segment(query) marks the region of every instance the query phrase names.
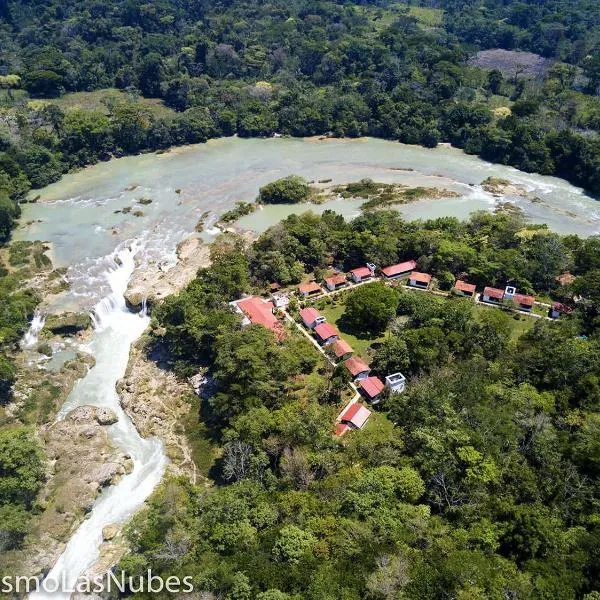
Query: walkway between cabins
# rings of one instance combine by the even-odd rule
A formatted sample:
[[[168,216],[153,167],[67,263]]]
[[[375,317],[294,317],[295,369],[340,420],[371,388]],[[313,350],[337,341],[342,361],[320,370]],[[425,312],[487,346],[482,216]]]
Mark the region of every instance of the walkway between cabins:
[[[285,308],[281,310],[286,320],[293,324],[315,347],[325,358],[334,368],[336,365],[335,361],[326,353],[324,349],[305,328],[292,317]],[[349,385],[354,392],[354,396],[349,401],[338,415],[336,422],[339,422],[340,418],[350,406],[360,400],[361,396],[356,385],[350,380]]]

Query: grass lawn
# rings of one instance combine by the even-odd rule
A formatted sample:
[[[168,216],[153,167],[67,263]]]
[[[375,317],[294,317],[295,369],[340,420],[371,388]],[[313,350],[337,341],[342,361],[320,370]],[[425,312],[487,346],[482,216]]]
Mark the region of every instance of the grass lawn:
[[[160,99],[149,99],[114,88],[109,88],[90,92],[79,92],[69,93],[59,98],[55,98],[44,101],[57,105],[64,110],[71,108],[78,108],[86,110],[100,110],[108,114],[108,106],[120,102],[133,102],[150,109],[153,115],[157,117],[166,116],[175,114],[173,110],[165,106]]]
[[[523,334],[534,326],[538,319],[521,314],[516,313],[513,315],[509,314],[512,326],[511,329],[511,339],[516,340]],[[500,310],[500,308],[478,304],[474,306],[475,316],[481,314],[485,311],[496,310]]]
[[[385,338],[385,334],[378,337],[358,337],[339,326],[338,323],[344,311],[344,305],[340,303],[333,305],[324,305],[324,307],[319,309],[322,315],[326,317],[328,322],[336,326],[339,330],[343,339],[351,345],[356,354],[360,356],[365,362],[369,363],[374,352],[370,351],[370,346],[375,343],[382,342]]]

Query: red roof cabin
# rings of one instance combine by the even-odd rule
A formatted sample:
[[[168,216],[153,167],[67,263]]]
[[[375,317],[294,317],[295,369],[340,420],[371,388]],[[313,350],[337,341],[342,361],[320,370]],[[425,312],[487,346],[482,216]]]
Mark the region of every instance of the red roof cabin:
[[[360,283],[364,281],[368,280],[374,277],[375,271],[375,265],[368,264],[370,265],[356,268],[350,271],[350,275],[352,280],[356,283]]]
[[[431,283],[432,279],[432,275],[415,271],[410,275],[409,284],[412,287],[423,289],[428,289]]]
[[[322,288],[316,282],[312,281],[299,285],[298,290],[303,297],[307,297],[316,295],[322,293]]]
[[[457,280],[454,285],[454,289],[463,296],[471,298],[475,296],[476,290],[476,285],[465,282],[461,280]]]
[[[533,308],[535,304],[535,297],[527,295],[519,294],[515,294],[513,298],[514,302],[518,305],[518,309],[522,311],[528,312],[532,312]]]
[[[285,336],[285,330],[282,325],[273,313],[274,307],[273,303],[256,296],[242,299],[232,303],[238,312],[244,316],[242,325],[246,326],[250,324],[258,324],[272,330],[280,340]]]
[[[381,271],[383,275],[386,279],[396,279],[410,275],[414,270],[417,266],[416,261],[413,260],[385,267]]]
[[[370,417],[371,413],[367,408],[358,403],[353,403],[344,411],[340,417],[340,422],[352,429],[362,429]]]
[[[485,287],[482,296],[482,301],[484,302],[498,305],[501,304],[504,297],[504,290],[496,288],[489,287]]]
[[[339,334],[336,328],[332,325],[328,323],[321,323],[314,328],[317,339],[321,345],[326,346],[334,342],[339,339]]]
[[[343,274],[339,273],[324,279],[325,285],[329,291],[335,291],[335,290],[345,286],[349,283],[346,278]]]
[[[306,327],[313,330],[316,326],[326,322],[326,318],[320,314],[317,310],[311,307],[303,308],[299,313],[303,323]]]
[[[378,377],[370,376],[360,381],[359,385],[361,394],[373,404],[377,404],[381,401],[385,386],[383,382]]]
[[[334,342],[330,347],[332,353],[337,360],[346,360],[352,356],[353,352],[352,348],[344,339],[339,339]]]
[[[369,377],[370,369],[366,363],[359,358],[354,356],[344,361],[344,364],[346,368],[355,380],[361,380]]]
[[[549,316],[554,319],[558,318],[562,315],[568,315],[572,314],[573,310],[572,308],[562,303],[558,302],[554,302],[551,307],[549,312]]]

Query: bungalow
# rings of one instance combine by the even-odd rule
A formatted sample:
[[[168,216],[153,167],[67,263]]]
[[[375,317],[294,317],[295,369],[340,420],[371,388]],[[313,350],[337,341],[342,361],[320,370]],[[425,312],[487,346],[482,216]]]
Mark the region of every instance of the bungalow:
[[[375,273],[375,265],[368,262],[366,266],[356,268],[350,271],[350,275],[352,280],[356,283],[360,283],[366,280],[373,278]]]
[[[385,381],[386,387],[393,393],[403,393],[405,389],[406,379],[402,373],[398,372],[386,376]]]
[[[317,310],[311,307],[302,309],[299,313],[301,318],[304,325],[310,329],[314,329],[316,326],[326,322],[326,318],[320,314]]]
[[[242,326],[247,326],[251,324],[259,324],[271,330],[281,339],[285,336],[285,330],[280,322],[273,313],[274,307],[273,303],[256,296],[252,296],[231,303],[235,310],[243,316]]]
[[[330,344],[334,342],[339,339],[339,334],[336,328],[332,325],[328,323],[321,323],[314,328],[315,333],[320,344],[325,346]]]
[[[304,297],[309,297],[318,294],[322,293],[322,289],[319,284],[313,281],[301,284],[300,284],[298,288],[299,293]]]
[[[356,429],[357,430],[363,428],[372,413],[367,408],[356,402],[348,407],[340,416],[340,422],[352,429]]]
[[[483,302],[499,305],[501,304],[504,297],[504,290],[496,288],[489,287],[485,287],[481,298]]]
[[[382,268],[382,273],[386,279],[395,279],[403,277],[409,275],[417,267],[416,261],[413,260],[393,265]]]
[[[411,287],[415,287],[421,289],[428,289],[432,279],[432,275],[415,271],[410,275],[409,284]]]
[[[385,389],[384,383],[376,376],[370,376],[361,380],[359,384],[360,390],[363,396],[369,400],[372,404],[376,404],[380,402],[382,398],[382,395]]]
[[[352,356],[353,352],[352,348],[344,339],[339,339],[334,342],[330,347],[332,353],[337,360],[346,360]]]
[[[360,380],[364,379],[369,376],[370,368],[359,358],[353,356],[343,362],[346,368],[355,380]]]
[[[347,285],[347,279],[343,274],[339,273],[324,279],[325,285],[329,291],[334,291],[338,289]]]
[[[463,296],[472,298],[476,291],[476,285],[467,283],[461,280],[457,280],[454,285],[454,289]]]
[[[515,294],[513,298],[514,302],[518,305],[518,309],[522,311],[528,312],[532,312],[533,308],[535,304],[535,297],[527,295],[519,294]]]
[[[558,318],[562,315],[568,315],[572,314],[573,310],[572,308],[562,303],[558,302],[554,302],[551,307],[549,312],[549,316],[554,319]]]

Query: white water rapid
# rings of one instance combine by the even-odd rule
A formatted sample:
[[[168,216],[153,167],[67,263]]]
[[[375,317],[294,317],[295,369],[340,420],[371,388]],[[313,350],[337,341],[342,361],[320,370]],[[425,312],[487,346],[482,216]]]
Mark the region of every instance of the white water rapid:
[[[26,349],[31,348],[37,344],[40,331],[43,329],[45,322],[45,316],[40,313],[36,312],[33,317],[32,321],[28,330],[25,334],[22,341],[22,347]]]
[[[139,509],[161,479],[167,461],[161,442],[156,439],[143,439],[121,407],[115,388],[116,381],[125,374],[131,344],[146,330],[149,320],[145,314],[134,314],[127,309],[123,296],[134,267],[134,257],[139,248],[136,244],[129,244],[119,249],[106,259],[109,265],[105,275],[112,292],[99,302],[93,311],[94,335],[89,347],[97,363],[86,376],[77,382],[58,415],[59,419],[78,406],[87,405],[110,408],[118,415],[118,421],[108,429],[110,437],[134,462],[133,472],[123,477],[117,485],[106,489],[96,501],[89,516],[70,539],[64,551],[42,583],[38,591],[30,594],[30,600],[68,600],[79,577],[98,560],[103,527],[109,524],[124,523]]]

